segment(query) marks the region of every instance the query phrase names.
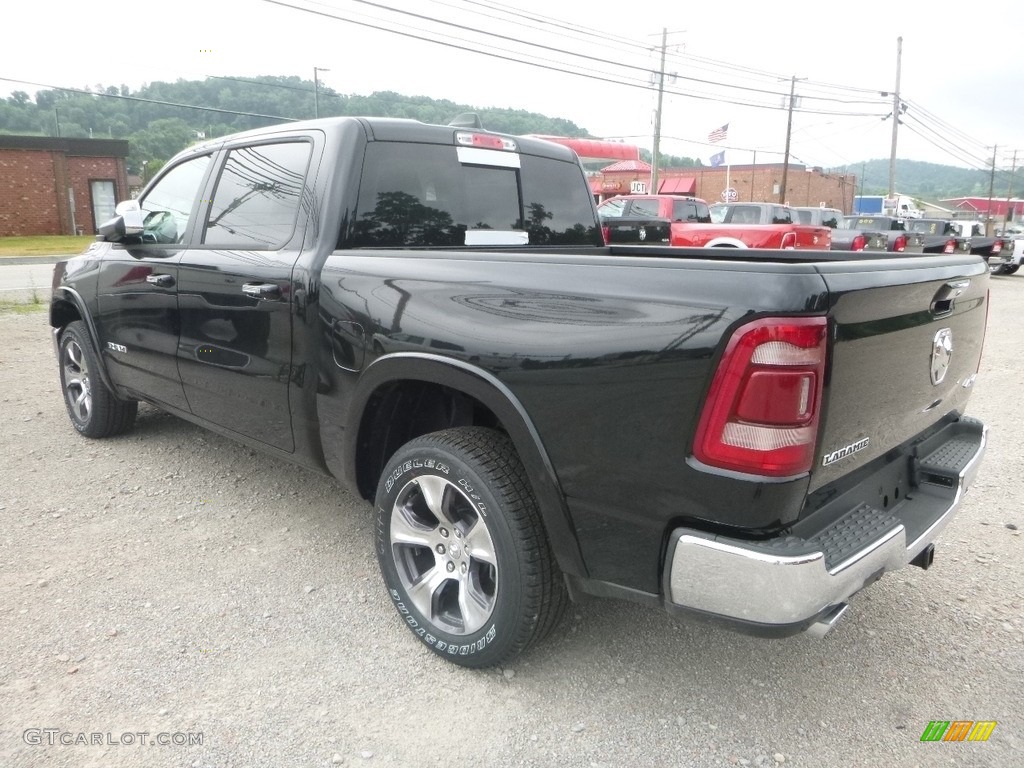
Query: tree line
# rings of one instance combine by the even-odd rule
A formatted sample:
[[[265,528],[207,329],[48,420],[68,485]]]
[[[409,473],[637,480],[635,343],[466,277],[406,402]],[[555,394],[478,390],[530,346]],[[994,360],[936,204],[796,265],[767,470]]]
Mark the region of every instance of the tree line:
[[[510,134],[534,133],[584,138],[588,132],[568,120],[515,109],[476,109],[470,105],[386,91],[363,95],[343,95],[321,83],[314,98],[314,82],[294,76],[264,76],[252,78],[210,77],[204,80],[184,80],[150,83],[135,91],[126,86],[97,85],[84,91],[44,90],[31,94],[18,90],[0,102],[0,133],[78,138],[127,139],[131,145],[127,163],[129,173],[142,174],[144,160],[149,176],[165,161],[195,141],[292,120],[311,119],[317,111],[321,117],[355,115],[407,118],[444,125],[460,113],[475,111],[487,129]]]
[[[320,83],[314,98],[314,82],[297,76],[260,76],[251,78],[218,77],[150,83],[134,91],[127,86],[97,86],[80,91],[49,89],[36,92],[16,91],[0,102],[0,133],[81,138],[128,139],[130,148],[127,164],[129,173],[151,175],[170,157],[196,141],[291,120],[331,116],[356,115],[397,117],[444,124],[462,112],[476,112],[487,129],[510,134],[543,134],[576,137],[589,137],[588,131],[568,120],[515,109],[479,109],[470,105],[386,91],[366,95],[342,94]],[[990,178],[987,171],[899,159],[896,168],[898,192],[931,200],[988,193]],[[830,170],[858,175],[858,194],[884,194],[888,183],[888,160],[878,159]],[[690,168],[703,166],[699,159],[661,155],[661,167]],[[1008,172],[997,171],[994,195],[1005,197],[1010,180]],[[641,158],[650,163],[650,153],[641,149]],[[604,163],[587,165],[594,170]]]

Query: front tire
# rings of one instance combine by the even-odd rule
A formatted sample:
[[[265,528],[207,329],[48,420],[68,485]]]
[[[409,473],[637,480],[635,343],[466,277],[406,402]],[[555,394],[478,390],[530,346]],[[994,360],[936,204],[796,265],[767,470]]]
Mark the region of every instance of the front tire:
[[[388,462],[377,489],[376,551],[388,593],[406,624],[434,653],[461,666],[477,668],[496,665],[514,657],[548,635],[561,618],[567,604],[567,591],[551,552],[538,509],[522,465],[508,437],[491,429],[453,428],[407,442]]]
[[[68,415],[75,429],[84,436],[91,438],[102,438],[122,433],[133,426],[139,404],[135,401],[120,401],[105,385],[99,375],[99,362],[93,350],[86,327],[82,321],[74,321],[65,328],[60,337],[59,350],[60,380]]]

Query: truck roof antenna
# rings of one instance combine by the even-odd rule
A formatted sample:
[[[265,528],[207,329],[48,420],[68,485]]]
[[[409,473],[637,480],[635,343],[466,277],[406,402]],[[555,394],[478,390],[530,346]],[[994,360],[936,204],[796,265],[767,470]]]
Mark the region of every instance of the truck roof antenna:
[[[483,130],[482,121],[477,113],[469,112],[465,112],[459,114],[447,124],[453,127],[477,129]]]

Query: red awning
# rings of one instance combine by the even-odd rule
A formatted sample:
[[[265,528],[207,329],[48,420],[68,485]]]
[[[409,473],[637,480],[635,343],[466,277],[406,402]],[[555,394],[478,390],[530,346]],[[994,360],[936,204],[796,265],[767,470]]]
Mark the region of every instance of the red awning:
[[[639,159],[639,147],[623,143],[596,139],[585,139],[533,134],[533,137],[557,143],[573,149],[582,160],[596,160],[600,159],[623,160],[634,160]]]
[[[672,177],[661,180],[659,187],[659,193],[664,194],[694,195],[696,188],[696,179],[693,177]]]

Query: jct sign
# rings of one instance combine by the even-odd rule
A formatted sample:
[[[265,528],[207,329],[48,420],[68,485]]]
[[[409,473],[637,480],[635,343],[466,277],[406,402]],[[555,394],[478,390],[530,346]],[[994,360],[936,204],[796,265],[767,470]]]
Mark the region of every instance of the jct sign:
[[[638,180],[633,180],[630,185],[630,194],[646,194],[647,188],[646,183]]]

